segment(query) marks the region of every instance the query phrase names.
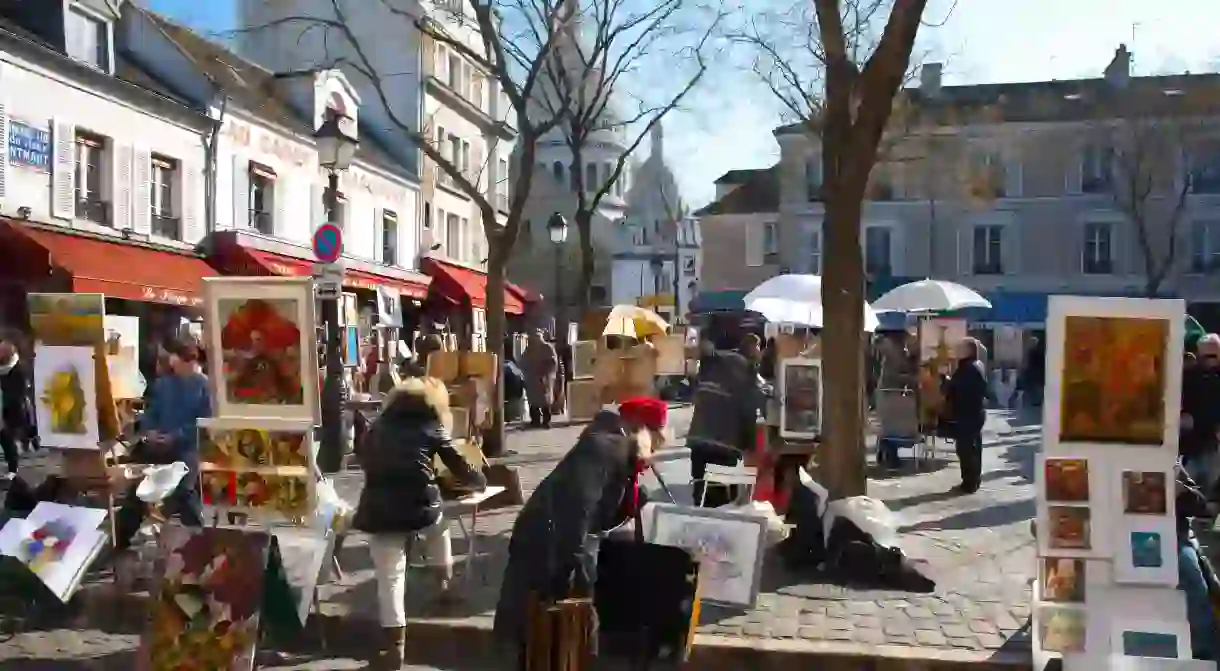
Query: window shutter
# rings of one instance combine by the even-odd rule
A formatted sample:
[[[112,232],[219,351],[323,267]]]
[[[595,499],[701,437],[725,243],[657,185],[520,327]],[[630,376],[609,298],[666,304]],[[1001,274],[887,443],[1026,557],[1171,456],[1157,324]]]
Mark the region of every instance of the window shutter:
[[[53,217],[69,220],[75,218],[75,140],[76,130],[73,124],[56,119],[52,121],[54,129],[52,167],[52,195],[51,212]]]
[[[289,230],[289,223],[287,217],[287,205],[290,199],[292,183],[287,174],[279,174],[274,182],[271,194],[272,201],[271,206],[272,211],[270,229],[270,235],[275,236]],[[305,235],[312,235],[313,227],[310,227]]]
[[[181,162],[179,169],[179,183],[178,188],[180,207],[178,214],[181,222],[182,241],[191,244],[198,244],[206,234],[205,216],[200,207],[203,201],[204,186],[200,169],[193,163]]]
[[[1009,223],[1003,226],[1001,236],[1001,245],[1003,269],[1005,274],[1021,274],[1021,231],[1015,223]]]
[[[372,229],[373,238],[371,258],[380,263],[384,263],[385,260],[382,241],[384,229],[384,211],[382,208],[372,207],[373,218]]]
[[[3,68],[0,68],[0,205],[3,205],[6,196],[7,188],[6,182],[8,170],[8,139],[9,127],[4,93],[6,90],[4,86]]]
[[[972,274],[973,251],[973,226],[965,224],[959,227],[957,234],[957,249],[958,275],[968,275]]]
[[[111,164],[110,174],[111,182],[110,190],[112,214],[112,226],[117,230],[133,229],[133,195],[132,191],[133,169],[133,148],[127,145],[111,143],[109,152]]]
[[[760,267],[764,265],[764,259],[765,253],[764,249],[765,223],[760,222],[756,224],[748,224],[746,227],[746,265],[750,267]]]
[[[251,228],[250,201],[249,159],[240,153],[234,153],[232,158],[233,212],[232,228],[240,230]]]
[[[485,159],[484,154],[484,149],[480,146],[476,145],[471,148],[472,160],[472,164],[470,168],[472,179],[476,187],[480,187],[481,192],[490,194],[493,190],[489,187],[494,184],[491,173],[484,164]],[[480,181],[485,177],[488,188],[482,188]]]
[[[137,147],[132,150],[132,168],[134,188],[133,205],[133,228],[136,233],[147,235],[151,233],[151,152],[145,148]]]

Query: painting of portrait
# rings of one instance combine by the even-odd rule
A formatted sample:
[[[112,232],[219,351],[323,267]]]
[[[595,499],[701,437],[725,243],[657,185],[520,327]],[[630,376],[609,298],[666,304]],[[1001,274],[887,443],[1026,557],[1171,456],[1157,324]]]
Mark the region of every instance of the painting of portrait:
[[[1045,474],[1046,500],[1057,502],[1087,502],[1089,498],[1089,471],[1087,459],[1048,458],[1045,462]]]
[[[1167,363],[1165,357],[1170,327],[1169,321],[1164,319],[1121,317],[1069,316],[1065,318],[1060,438],[1064,442],[1116,443],[1159,446],[1163,441],[1165,426],[1165,391],[1167,387]]]
[[[1041,597],[1043,601],[1056,602],[1081,603],[1085,601],[1085,560],[1068,558],[1045,558],[1040,561],[1042,565],[1041,578]]]
[[[1130,514],[1167,515],[1167,499],[1168,493],[1166,472],[1151,472],[1123,471],[1122,477],[1124,512]]]
[[[1048,513],[1050,523],[1049,534],[1049,547],[1056,549],[1079,549],[1086,550],[1091,549],[1090,510],[1084,507],[1056,506],[1049,506]]]

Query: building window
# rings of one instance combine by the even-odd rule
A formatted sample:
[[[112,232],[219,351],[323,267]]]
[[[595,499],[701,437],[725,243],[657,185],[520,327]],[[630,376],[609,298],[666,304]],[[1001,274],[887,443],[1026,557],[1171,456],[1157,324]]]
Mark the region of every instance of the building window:
[[[460,219],[456,214],[451,213],[447,215],[446,224],[446,238],[445,247],[446,255],[454,259],[461,260],[461,242]]]
[[[460,152],[458,164],[459,169],[463,175],[467,176],[467,178],[473,180],[478,170],[472,169],[471,160],[471,147],[468,141],[462,140],[460,144]]]
[[[981,275],[994,275],[1003,274],[1003,227],[998,225],[985,225],[973,227],[973,273]]]
[[[506,159],[498,159],[498,180],[496,191],[496,201],[497,208],[501,211],[508,211],[509,207],[509,181],[510,177],[509,173],[508,162]]]
[[[569,167],[569,188],[573,193],[577,192],[580,166],[575,164]]]
[[[889,227],[879,226],[874,226],[865,228],[865,273],[871,277],[886,277],[892,275],[892,232]]]
[[[151,210],[151,234],[175,240],[182,240],[182,233],[179,218],[174,216],[174,187],[177,176],[177,165],[173,160],[154,155],[151,160],[150,206]]]
[[[817,275],[821,275],[822,249],[822,236],[820,231],[815,231],[810,238],[810,251],[809,255],[810,265],[810,273]]]
[[[1220,221],[1199,221],[1192,224],[1192,248],[1191,271],[1195,273],[1206,273],[1213,272],[1220,268]]]
[[[1196,156],[1192,156],[1190,162],[1190,189],[1192,193],[1201,194],[1220,194],[1220,148],[1205,148]]]
[[[76,6],[71,6],[67,14],[65,29],[65,50],[71,58],[87,63],[106,72],[110,72],[110,45],[108,23]]]
[[[805,164],[805,184],[807,200],[811,202],[822,200],[822,189],[823,181],[821,157],[817,154],[806,159]]]
[[[1083,272],[1087,274],[1110,274],[1114,272],[1113,253],[1113,225],[1109,223],[1099,222],[1087,223],[1084,230],[1084,249]]]
[[[1114,154],[1112,148],[1101,146],[1090,146],[1085,149],[1081,159],[1081,192],[1088,194],[1101,194],[1110,192],[1112,183]]]
[[[274,223],[273,210],[276,173],[265,167],[257,164],[251,163],[249,170],[249,227],[265,235],[274,235]]]
[[[605,162],[602,167],[603,181],[609,181],[613,174],[613,163],[609,162]],[[613,190],[613,186],[606,191],[609,195]]]
[[[436,52],[435,71],[436,77],[442,81],[447,81],[448,60],[449,56],[448,48],[442,44],[438,44]]]
[[[764,263],[772,263],[776,261],[779,247],[777,226],[777,222],[765,222],[764,225],[763,249],[764,253]]]
[[[586,192],[595,192],[598,188],[597,179],[598,181],[598,172],[596,163],[591,162],[586,165],[585,185],[584,185]]]
[[[562,162],[556,160],[552,165],[552,169],[553,175],[557,182],[562,183],[564,175],[564,168]]]
[[[982,200],[1007,197],[1007,167],[1002,156],[994,152],[976,152],[973,162],[974,170],[971,187],[971,195]]]
[[[397,265],[398,261],[398,220],[395,212],[388,210],[384,210],[382,214],[382,237],[381,241],[382,253],[382,263],[389,265]]]
[[[76,139],[76,162],[75,171],[76,197],[75,216],[80,219],[107,226],[111,225],[109,205],[104,198],[103,182],[106,148],[106,140],[99,136],[78,132]]]
[[[461,58],[455,54],[448,55],[448,64],[446,81],[450,88],[455,91],[460,91],[460,85],[462,65]]]

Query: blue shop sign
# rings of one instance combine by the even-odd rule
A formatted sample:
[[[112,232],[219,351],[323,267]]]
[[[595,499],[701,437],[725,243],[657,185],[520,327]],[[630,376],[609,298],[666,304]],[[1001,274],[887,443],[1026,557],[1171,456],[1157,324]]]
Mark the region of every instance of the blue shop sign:
[[[17,166],[26,167],[46,172],[51,172],[51,137],[49,129],[37,128],[15,120],[10,120],[8,146],[9,164]]]

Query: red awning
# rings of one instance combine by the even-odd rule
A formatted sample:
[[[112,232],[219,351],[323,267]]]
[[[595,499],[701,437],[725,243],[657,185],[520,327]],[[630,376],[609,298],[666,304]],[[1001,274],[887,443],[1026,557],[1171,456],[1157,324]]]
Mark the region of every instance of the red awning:
[[[24,275],[23,280],[45,280],[54,269],[70,277],[72,291],[80,293],[101,293],[113,298],[185,306],[202,305],[202,279],[217,273],[197,254],[117,240],[112,241],[34,227],[9,219],[0,219],[7,242],[0,245],[9,249],[0,272]]]
[[[479,271],[429,258],[425,258],[422,264],[423,270],[433,277],[433,287],[442,297],[452,302],[459,303],[464,298],[469,298],[472,307],[486,310],[487,275]],[[523,314],[525,310],[525,292],[521,288],[506,282],[504,294],[504,313],[518,315]]]
[[[226,273],[234,275],[263,276],[311,276],[314,262],[306,260],[238,245],[229,248],[223,254],[219,264]],[[348,268],[345,272],[344,285],[347,287],[374,290],[381,285],[396,290],[409,297],[422,299],[427,296],[428,287],[427,283],[417,282]]]

